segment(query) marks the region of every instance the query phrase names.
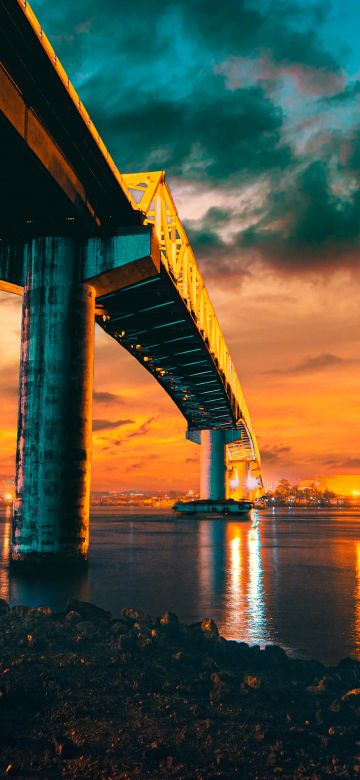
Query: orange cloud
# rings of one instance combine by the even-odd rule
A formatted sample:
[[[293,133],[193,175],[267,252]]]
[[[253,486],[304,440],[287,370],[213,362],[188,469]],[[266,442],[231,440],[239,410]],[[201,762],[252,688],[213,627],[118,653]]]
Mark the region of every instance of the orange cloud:
[[[359,472],[358,440],[360,424],[358,339],[360,320],[358,304],[360,283],[349,271],[321,277],[283,277],[259,266],[240,283],[209,288],[212,298],[242,382],[264,458],[265,477],[276,480],[284,476],[296,480],[326,473]],[[199,447],[185,440],[186,422],[169,397],[146,371],[98,327],[96,333],[92,487],[96,490],[137,489],[197,489],[199,482]],[[17,418],[17,378],[20,344],[20,301],[4,294],[0,296],[0,431],[2,444],[0,455],[0,478],[14,474]]]

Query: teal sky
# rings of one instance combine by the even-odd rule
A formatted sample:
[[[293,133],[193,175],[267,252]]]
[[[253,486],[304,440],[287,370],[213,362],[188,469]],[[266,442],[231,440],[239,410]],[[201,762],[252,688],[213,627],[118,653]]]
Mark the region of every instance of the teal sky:
[[[190,236],[199,257],[214,274],[223,272],[224,256],[231,250],[233,274],[242,275],[255,258],[286,272],[306,272],[309,268],[340,263],[352,265],[360,231],[360,199],[358,195],[360,156],[358,109],[360,91],[358,42],[360,23],[359,3],[351,0],[344,5],[338,0],[302,3],[289,0],[236,0],[166,3],[160,2],[96,0],[52,4],[37,0],[32,5],[121,171],[165,169],[175,191],[190,183],[200,192],[216,187],[218,208],[198,215],[184,213]],[[226,206],[228,192],[240,193],[249,187],[256,187],[257,195],[244,214],[243,204]],[[227,228],[227,239],[224,243],[224,224]]]

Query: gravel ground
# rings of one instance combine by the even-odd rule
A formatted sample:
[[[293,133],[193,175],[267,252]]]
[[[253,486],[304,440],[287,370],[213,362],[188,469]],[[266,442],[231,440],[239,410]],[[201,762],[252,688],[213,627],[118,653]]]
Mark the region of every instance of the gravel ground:
[[[360,776],[360,664],[348,658],[333,668],[317,662],[290,659],[280,647],[268,646],[263,650],[220,638],[215,622],[207,618],[200,623],[184,626],[172,612],[155,619],[132,609],[124,609],[120,620],[92,604],[72,601],[65,613],[53,614],[48,607],[29,608],[17,606],[10,610],[6,602],[0,602],[0,777],[120,780],[177,778],[190,780],[296,778],[319,780],[331,777],[352,778]]]

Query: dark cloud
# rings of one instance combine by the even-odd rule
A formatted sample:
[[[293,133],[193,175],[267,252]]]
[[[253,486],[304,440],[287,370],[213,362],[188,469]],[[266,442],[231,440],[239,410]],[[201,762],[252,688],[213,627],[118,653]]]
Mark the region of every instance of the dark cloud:
[[[208,212],[200,224],[186,222],[185,226],[189,241],[206,279],[213,278],[223,286],[228,283],[233,284],[234,277],[238,278],[248,274],[252,261],[246,253],[241,251],[236,242],[223,240],[217,231],[211,217],[208,221]],[[227,214],[229,219],[236,218],[234,212],[229,210]],[[219,229],[226,224],[226,216],[222,226],[219,222]]]
[[[101,403],[107,405],[110,403],[114,402],[123,404],[124,402],[123,398],[119,395],[110,392],[94,390],[93,394],[93,398],[97,403]]]
[[[333,105],[337,104],[341,105],[353,100],[359,97],[360,93],[360,81],[357,80],[346,85],[345,89],[339,91],[334,94],[322,97],[322,102],[326,104]]]
[[[343,468],[347,469],[350,468],[350,469],[355,468],[360,468],[360,458],[356,457],[354,458],[348,458],[344,460],[343,460],[342,464],[341,464]]]
[[[215,60],[230,54],[245,56],[252,52],[264,50],[271,53],[274,60],[283,64],[301,65],[334,71],[338,70],[339,65],[333,53],[323,44],[317,31],[326,18],[331,7],[329,2],[322,2],[305,4],[294,0],[224,0],[220,3],[215,0],[179,0],[169,4],[154,0],[150,5],[144,0],[123,0],[120,7],[117,0],[78,0],[77,4],[69,0],[65,0],[59,5],[46,3],[42,0],[33,0],[34,9],[39,13],[42,24],[61,49],[61,53],[78,61],[77,51],[80,47],[83,57],[96,43],[101,52],[106,51],[121,58],[122,52],[137,59],[137,64],[146,62],[149,68],[153,56],[162,57],[175,53],[177,41],[192,43],[209,58],[209,54]],[[189,56],[189,52],[183,47],[181,52],[183,57]]]
[[[190,243],[197,256],[205,259],[214,254],[218,257],[222,252],[228,254],[230,244],[222,239],[218,231],[225,227],[233,220],[239,217],[234,208],[223,208],[211,207],[201,221],[185,221],[184,223]]]
[[[245,229],[236,231],[236,225],[244,215],[228,209],[228,220],[235,228],[235,232],[229,242],[225,241],[218,232],[226,223],[226,219],[217,225],[209,211],[200,223],[189,223],[187,227],[189,238],[198,257],[203,260],[205,271],[220,277],[228,271],[233,276],[246,272],[255,260],[260,260],[278,270],[288,272],[309,272],[327,270],[341,266],[357,267],[359,262],[360,236],[360,188],[353,188],[350,192],[332,188],[329,165],[318,159],[295,172],[289,171],[282,181],[268,194],[261,208],[257,207],[247,215],[253,220],[253,224]],[[347,148],[347,172],[360,179],[360,134],[351,136]]]
[[[291,157],[290,147],[280,138],[283,119],[282,110],[273,104],[260,87],[254,86],[234,93],[225,89],[222,76],[209,75],[199,86],[199,95],[191,93],[176,101],[167,96],[137,94],[136,100],[128,96],[116,106],[103,104],[97,120],[99,130],[116,153],[116,159],[121,169],[165,169],[172,175],[184,175],[196,180],[226,181],[226,187],[236,178],[247,179],[255,174],[261,175],[267,170],[274,171],[289,164]],[[90,106],[96,86],[95,81],[88,85]]]
[[[200,0],[192,5],[187,17],[190,25],[197,29],[198,36],[214,51],[221,50],[234,54],[248,54],[255,51],[263,50],[270,52],[273,60],[284,65],[302,65],[334,71],[338,71],[339,65],[332,53],[323,46],[316,32],[316,23],[325,18],[329,9],[329,3],[316,3],[313,7],[293,1],[277,0],[253,3],[242,0],[224,0],[220,3],[215,0]]]
[[[238,233],[234,243],[244,250],[257,250],[261,256],[275,266],[285,269],[315,269],[319,266],[339,264],[339,255],[344,261],[357,262],[357,250],[360,234],[360,190],[355,190],[351,196],[335,194],[331,187],[329,169],[323,161],[316,161],[309,164],[287,184],[270,194],[265,205],[263,217],[253,226]]]
[[[134,423],[134,420],[130,419],[121,419],[113,421],[106,419],[93,419],[93,431],[103,430],[108,429],[113,429]]]
[[[358,184],[360,183],[360,127],[358,124],[349,134],[347,137],[345,136],[342,149],[344,157],[344,166],[348,173],[353,175],[355,177]]]
[[[218,226],[222,226],[228,222],[229,218],[233,212],[233,210],[224,208],[215,207],[211,207],[207,213],[207,223],[211,228],[215,228]]]
[[[106,441],[110,443],[102,448],[101,447],[102,451],[111,449],[113,447],[118,447],[122,445],[123,443],[123,439],[112,439],[108,437],[100,437],[101,439]]]
[[[124,0],[120,7],[116,0],[80,0],[76,3],[66,0],[59,5],[36,0],[34,6],[67,68],[108,147],[122,170],[166,169],[169,175],[218,186],[220,207],[211,210],[201,225],[190,225],[190,237],[201,258],[206,258],[205,270],[218,277],[228,272],[230,276],[246,272],[250,263],[259,258],[277,270],[296,272],[356,263],[360,234],[360,194],[355,186],[333,187],[336,175],[360,177],[360,133],[348,129],[348,141],[331,129],[327,143],[319,143],[316,153],[309,142],[299,145],[299,135],[309,130],[288,127],[291,111],[301,113],[300,95],[316,82],[322,98],[304,109],[309,126],[332,105],[334,111],[359,93],[359,81],[346,85],[338,56],[326,45],[322,27],[326,24],[331,8],[330,2],[301,3],[296,0],[224,0],[220,4],[214,0],[183,0],[169,4],[156,0],[150,5],[143,0]],[[268,194],[262,203],[252,207],[247,229],[240,229],[228,243],[218,234],[227,217],[244,222],[243,200],[237,216],[221,208],[221,191],[245,183],[267,185]],[[231,85],[226,69],[233,61],[248,68],[249,76]],[[294,94],[281,94],[283,76],[292,78]]]
[[[340,454],[325,457],[323,460],[324,465],[330,467],[335,468],[340,471],[343,470],[347,471],[349,469],[360,469],[360,457],[351,457],[345,458]]]
[[[214,0],[183,0],[170,6],[157,0],[149,6],[144,0],[125,0],[120,7],[116,0],[92,0],[75,3],[65,0],[60,7],[38,1],[34,3],[45,29],[58,39],[59,55],[66,58],[65,66],[70,72],[74,69],[81,87],[81,95],[121,170],[166,168],[169,173],[197,179],[211,179],[228,183],[229,178],[258,176],[267,171],[282,170],[292,162],[291,150],[282,133],[283,111],[266,94],[261,84],[253,84],[240,89],[228,90],[223,75],[215,75],[216,65],[234,56],[266,58],[282,70],[287,67],[314,69],[318,72],[338,73],[339,65],[315,32],[314,18],[324,18],[325,4],[320,2],[308,9],[294,0],[279,3],[266,0],[255,4],[248,0],[225,0],[220,4]]]
[[[219,255],[222,251],[229,252],[230,245],[224,241],[216,231],[210,226],[212,225],[208,223],[207,214],[202,223],[202,226],[193,226],[192,223],[185,223],[185,226],[189,240],[193,249],[198,257],[209,257],[209,255],[214,254]]]
[[[126,438],[129,439],[147,434],[151,429],[153,426],[152,424],[158,419],[158,415],[154,415],[146,420],[139,428],[132,432],[128,434]]]
[[[288,456],[291,451],[291,447],[283,445],[277,445],[269,446],[263,445],[261,448],[261,457],[262,463],[267,465],[277,463],[282,460],[286,456]]]
[[[273,369],[265,372],[271,374],[282,374],[286,375],[293,374],[310,373],[323,370],[346,362],[342,358],[330,353],[323,353],[316,356],[306,358],[306,359],[294,366],[289,366],[279,369]]]

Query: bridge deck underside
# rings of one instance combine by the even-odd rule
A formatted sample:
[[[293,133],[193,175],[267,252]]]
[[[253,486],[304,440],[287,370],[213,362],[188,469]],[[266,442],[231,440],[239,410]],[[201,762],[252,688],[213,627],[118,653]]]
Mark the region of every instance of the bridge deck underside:
[[[0,237],[20,239],[32,236],[37,233],[62,234],[68,230],[74,232],[72,220],[77,216],[75,209],[55,182],[21,138],[0,112],[0,130],[1,140],[0,163],[1,208],[0,217]]]
[[[13,0],[3,0],[0,4],[0,134],[1,138],[0,163],[2,194],[2,207],[0,215],[0,238],[4,239],[40,235],[60,235],[84,231],[86,235],[97,232],[99,226],[112,230],[114,224],[134,225],[141,223],[141,215],[132,208],[96,141],[88,131],[83,120],[30,25],[22,8]],[[94,220],[95,211],[98,221]]]
[[[98,304],[102,304],[110,317],[105,323],[100,316],[97,321],[107,332],[133,355],[157,380],[171,397],[188,422],[189,429],[235,428],[238,411],[233,399],[226,390],[221,375],[195,323],[166,272],[162,272],[150,280],[123,289],[97,299]]]

